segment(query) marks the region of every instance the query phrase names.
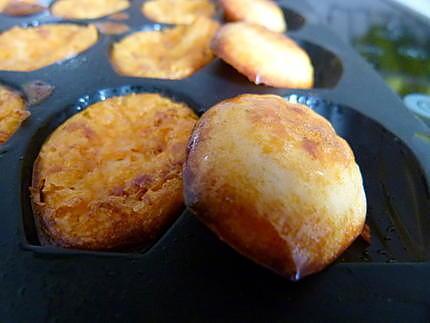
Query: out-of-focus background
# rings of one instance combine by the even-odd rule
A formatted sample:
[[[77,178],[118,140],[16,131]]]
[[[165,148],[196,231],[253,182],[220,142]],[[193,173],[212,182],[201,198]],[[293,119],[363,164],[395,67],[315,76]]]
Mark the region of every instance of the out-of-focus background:
[[[323,21],[345,41],[349,43],[378,71],[385,81],[403,100],[406,106],[430,127],[430,0],[308,0]]]

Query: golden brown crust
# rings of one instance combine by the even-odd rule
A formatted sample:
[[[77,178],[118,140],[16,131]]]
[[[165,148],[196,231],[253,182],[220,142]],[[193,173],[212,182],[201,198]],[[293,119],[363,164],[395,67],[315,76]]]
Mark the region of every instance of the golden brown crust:
[[[13,16],[25,16],[39,13],[45,10],[45,7],[37,0],[0,0],[0,12],[6,15]]]
[[[142,13],[151,20],[161,23],[178,24],[190,24],[195,21],[199,17],[205,17],[209,18],[213,16],[215,12],[215,5],[209,0],[152,0],[148,1],[145,1],[142,6]]]
[[[130,76],[141,77],[146,77],[166,79],[182,79],[191,75],[208,63],[213,59],[213,55],[210,49],[210,43],[218,27],[218,23],[209,19],[200,17],[190,25],[183,25],[161,31],[139,32],[130,35],[119,42],[114,44],[111,56],[112,62],[119,73]]]
[[[171,101],[156,94],[134,94],[129,96],[112,98],[95,104],[70,118],[55,131],[44,144],[34,165],[32,189],[33,210],[42,233],[42,238],[53,244],[69,248],[101,250],[117,249],[137,245],[141,246],[153,241],[178,214],[182,206],[182,168],[187,140],[197,117],[186,105]]]
[[[26,28],[18,27],[14,27],[0,34],[0,70],[15,71],[32,71],[75,56],[84,51],[96,43],[98,36],[96,26],[84,26],[69,24],[48,24],[39,26]]]
[[[217,104],[205,113],[196,125],[189,142],[184,170],[184,192],[186,205],[223,240],[244,255],[284,276],[297,279],[321,270],[337,258],[362,231],[366,212],[366,203],[360,172],[350,148],[342,138],[338,137],[328,121],[302,105],[289,103],[280,97],[272,95],[242,95]]]
[[[10,90],[4,86],[0,86],[0,144],[5,143],[16,131],[24,120],[29,117],[30,113],[31,112],[27,111],[26,104],[24,100],[17,92]]]
[[[53,5],[51,11],[53,15],[60,17],[71,19],[93,19],[98,18],[112,14],[128,8],[130,4],[128,0],[57,0]]]
[[[96,22],[95,25],[100,32],[104,34],[111,35],[121,34],[126,32],[130,30],[129,29],[128,25],[121,23],[106,21],[102,22]]]
[[[220,3],[224,11],[224,15],[227,21],[235,22],[236,21],[243,21],[256,24],[261,25],[275,32],[285,32],[287,27],[283,13],[281,9],[274,1],[268,0],[220,0]]]
[[[14,0],[0,0],[0,12],[4,12],[3,11],[6,7],[12,3],[17,2]],[[38,3],[38,0],[23,0],[19,2],[22,2],[30,4],[34,4]]]
[[[256,25],[242,22],[225,24],[217,33],[212,43],[212,48],[215,54],[226,62],[231,65],[251,81],[257,84],[264,84],[276,87],[297,88],[311,88],[313,85],[313,68],[310,59],[305,51],[298,46],[293,40],[284,35],[269,30],[263,27]]]

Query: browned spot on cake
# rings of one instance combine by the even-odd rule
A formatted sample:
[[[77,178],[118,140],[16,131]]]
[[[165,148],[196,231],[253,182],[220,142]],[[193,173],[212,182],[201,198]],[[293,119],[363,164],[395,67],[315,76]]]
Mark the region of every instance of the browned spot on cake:
[[[66,124],[65,130],[69,131],[70,132],[78,131],[82,131],[84,135],[87,139],[92,139],[96,137],[96,134],[89,126],[82,122],[74,122],[67,125]]]
[[[141,188],[147,187],[148,186],[153,182],[153,178],[149,175],[144,174],[139,176],[133,180],[133,184]]]
[[[43,6],[38,4],[29,3],[18,1],[13,1],[15,2],[11,2],[3,9],[3,13],[6,15],[13,16],[24,16],[33,15],[41,12],[47,9]]]
[[[309,138],[304,138],[302,142],[302,145],[306,152],[309,153],[315,160],[318,156],[318,145],[314,141],[307,139]]]
[[[120,13],[116,13],[109,16],[109,19],[114,20],[126,20],[130,17],[129,16],[127,13],[121,12]]]
[[[109,22],[97,22],[95,24],[97,28],[100,32],[104,34],[111,35],[119,34],[127,32],[129,30],[129,26],[125,24],[121,23]]]
[[[26,84],[23,85],[23,91],[28,101],[29,105],[33,105],[37,104],[41,102],[50,96],[53,92],[55,88],[56,87],[43,81],[37,80],[26,83]]]

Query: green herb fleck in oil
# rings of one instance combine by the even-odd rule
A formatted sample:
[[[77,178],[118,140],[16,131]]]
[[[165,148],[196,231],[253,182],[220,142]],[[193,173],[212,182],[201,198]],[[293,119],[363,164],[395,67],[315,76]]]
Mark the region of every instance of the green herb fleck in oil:
[[[416,135],[415,136],[429,143],[430,143],[430,134],[429,134],[422,132],[418,132],[414,134]]]

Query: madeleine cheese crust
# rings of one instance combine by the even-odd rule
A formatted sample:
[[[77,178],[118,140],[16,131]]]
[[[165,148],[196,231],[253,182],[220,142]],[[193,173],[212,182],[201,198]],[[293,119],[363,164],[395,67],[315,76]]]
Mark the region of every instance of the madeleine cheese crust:
[[[34,27],[23,28],[21,27],[14,27],[0,34],[0,70],[13,71],[32,71],[75,56],[84,51],[96,43],[98,36],[96,26],[84,26],[69,24],[47,24]]]
[[[209,18],[213,16],[215,12],[215,5],[209,0],[150,0],[144,2],[142,6],[142,12],[145,16],[153,21],[161,23],[178,24],[190,24],[199,17],[205,17]]]
[[[282,32],[286,31],[287,27],[282,9],[273,1],[269,0],[220,0],[220,3],[223,9],[226,20],[234,22],[237,21],[242,21],[261,25],[275,32]]]
[[[111,59],[113,64],[119,73],[130,76],[166,79],[182,79],[189,76],[210,62],[213,58],[213,54],[210,48],[211,41],[219,26],[217,22],[206,18],[199,18],[190,25],[182,25],[160,31],[146,31],[134,33],[126,37],[119,42],[114,44],[111,55]]]
[[[7,15],[16,16],[24,16],[38,13],[46,9],[42,5],[39,0],[0,0],[0,12]]]
[[[64,247],[95,250],[119,249],[132,246],[143,246],[151,242],[178,216],[183,204],[182,185],[182,171],[187,141],[197,118],[193,111],[184,104],[174,102],[157,94],[133,94],[128,96],[111,98],[93,105],[72,117],[55,130],[44,144],[34,165],[32,191],[33,210],[41,233],[41,239],[48,243]]]
[[[329,122],[305,106],[289,103],[280,97],[272,95],[243,95],[219,103],[207,111],[197,123],[190,139],[184,170],[184,192],[186,205],[212,230],[223,240],[242,254],[280,274],[296,280],[321,270],[337,258],[363,230],[366,213],[366,200],[360,171],[348,143],[337,135]]]
[[[20,126],[23,121],[31,114],[27,109],[26,104],[24,100],[18,93],[7,88],[3,86],[0,86],[0,144],[4,144],[16,131]]]
[[[28,4],[37,4],[40,2],[37,0],[19,0],[21,1],[13,0],[0,0],[0,12],[1,12],[9,5],[13,3],[20,2]]]
[[[51,11],[53,15],[60,17],[71,19],[93,19],[98,18],[109,15],[128,8],[130,5],[128,0],[57,0],[53,5]]]
[[[296,44],[293,40],[282,34],[276,33],[258,25],[241,22],[225,24],[217,33],[212,43],[212,48],[215,54],[248,78],[251,81],[257,84],[264,84],[275,87],[296,88],[311,88],[313,85],[313,67],[310,59],[306,52]]]

